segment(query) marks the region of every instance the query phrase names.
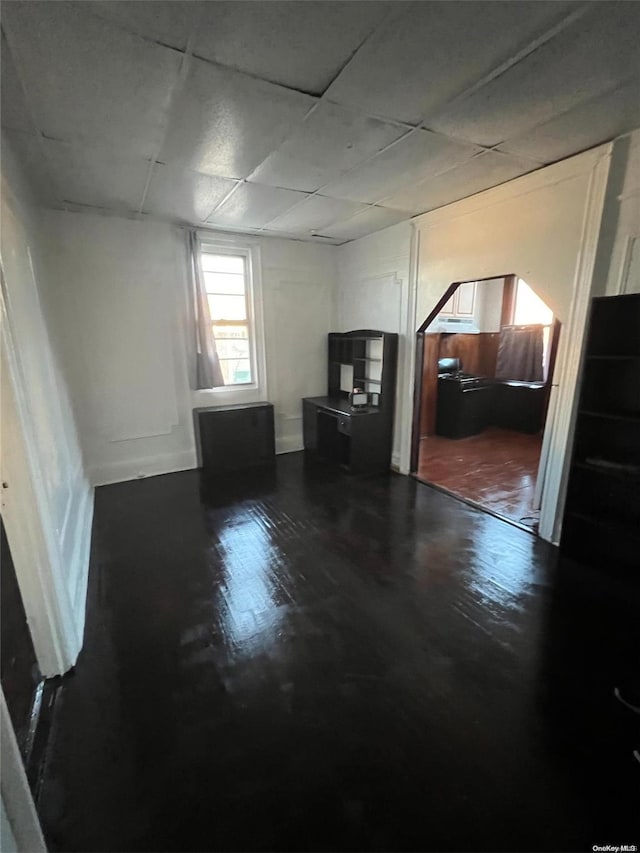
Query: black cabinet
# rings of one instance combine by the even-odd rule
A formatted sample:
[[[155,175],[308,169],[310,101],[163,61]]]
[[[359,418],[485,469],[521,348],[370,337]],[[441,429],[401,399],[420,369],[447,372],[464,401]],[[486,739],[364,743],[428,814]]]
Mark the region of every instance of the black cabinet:
[[[358,330],[345,333],[330,333],[328,343],[328,393],[326,397],[304,398],[303,402],[303,429],[305,450],[312,452],[323,458],[340,464],[346,470],[353,474],[375,473],[388,470],[391,462],[396,385],[398,334],[371,330]],[[349,393],[355,387],[368,395],[369,405],[352,409],[349,401]]]
[[[494,393],[488,417],[487,423],[507,429],[532,434],[538,433],[543,427],[545,399],[545,384],[541,382],[527,382],[512,380],[496,380]]]
[[[199,465],[208,473],[216,473],[237,471],[263,465],[272,465],[275,461],[274,416],[272,404],[265,402],[201,408],[194,409],[194,425]]]
[[[640,547],[640,294],[598,298],[593,299],[584,359],[572,459],[563,524],[561,549],[566,554],[609,571],[630,571],[638,575]]]
[[[480,384],[464,388],[458,382],[448,379],[438,379],[438,400],[436,422],[436,434],[450,438],[457,439],[478,434],[486,428],[490,421],[491,409],[491,400],[495,390],[493,386]]]

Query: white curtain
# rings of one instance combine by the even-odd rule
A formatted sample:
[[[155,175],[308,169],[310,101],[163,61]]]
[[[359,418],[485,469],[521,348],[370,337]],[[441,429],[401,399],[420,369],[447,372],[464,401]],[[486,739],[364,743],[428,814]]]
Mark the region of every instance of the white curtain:
[[[195,372],[195,389],[207,389],[221,386],[225,384],[217,352],[213,331],[208,301],[200,259],[198,238],[195,230],[188,230],[187,234],[189,262],[195,318],[195,343],[196,347]]]

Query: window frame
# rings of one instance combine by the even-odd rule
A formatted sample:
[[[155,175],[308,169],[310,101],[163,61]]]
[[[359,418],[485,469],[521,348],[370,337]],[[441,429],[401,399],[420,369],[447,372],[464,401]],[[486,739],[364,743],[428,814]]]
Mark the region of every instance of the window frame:
[[[247,402],[267,397],[267,382],[262,291],[260,246],[257,242],[230,237],[226,239],[206,233],[200,233],[198,242],[199,264],[203,254],[227,255],[244,258],[245,270],[245,288],[250,361],[252,373],[252,382],[221,386],[194,392],[198,402],[212,402],[213,396],[220,403]]]

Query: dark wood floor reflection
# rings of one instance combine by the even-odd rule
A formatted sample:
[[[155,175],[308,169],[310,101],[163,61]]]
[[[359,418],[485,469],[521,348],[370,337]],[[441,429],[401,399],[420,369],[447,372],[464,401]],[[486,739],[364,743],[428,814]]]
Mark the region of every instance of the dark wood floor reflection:
[[[358,480],[293,454],[278,459],[276,474],[208,484],[194,471],[100,488],[97,493],[85,648],[62,692],[39,809],[51,849],[63,851],[392,850],[590,850],[595,843],[638,843],[632,831],[640,769],[631,755],[635,736],[626,727],[632,714],[613,698],[613,688],[636,677],[632,630],[638,619],[630,596],[574,565],[555,566],[555,550],[527,533],[408,478],[393,475]]]
[[[477,435],[455,440],[435,435],[422,438],[420,442],[418,475],[419,479],[438,485],[461,497],[474,502],[487,509],[530,527],[537,528],[539,512],[534,506],[534,493],[540,456],[542,437],[495,427],[491,427]]]

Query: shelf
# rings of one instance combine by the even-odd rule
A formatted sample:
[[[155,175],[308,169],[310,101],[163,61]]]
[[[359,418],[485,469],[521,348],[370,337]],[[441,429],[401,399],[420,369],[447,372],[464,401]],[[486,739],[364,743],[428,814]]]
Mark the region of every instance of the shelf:
[[[640,423],[640,413],[627,413],[601,412],[590,410],[580,409],[578,414],[587,416],[611,420],[615,420]]]
[[[638,473],[633,473],[625,471],[625,469],[616,467],[611,467],[583,461],[574,463],[574,467],[584,471],[596,473],[612,479],[616,479],[626,483],[631,483],[640,482],[640,466],[638,466]]]
[[[353,361],[375,362],[381,363],[382,362],[382,358],[360,357],[354,357]]]
[[[363,378],[358,378],[358,380],[356,381],[367,383],[379,385],[381,386],[382,385],[382,381],[378,379],[373,379],[365,377]]]

